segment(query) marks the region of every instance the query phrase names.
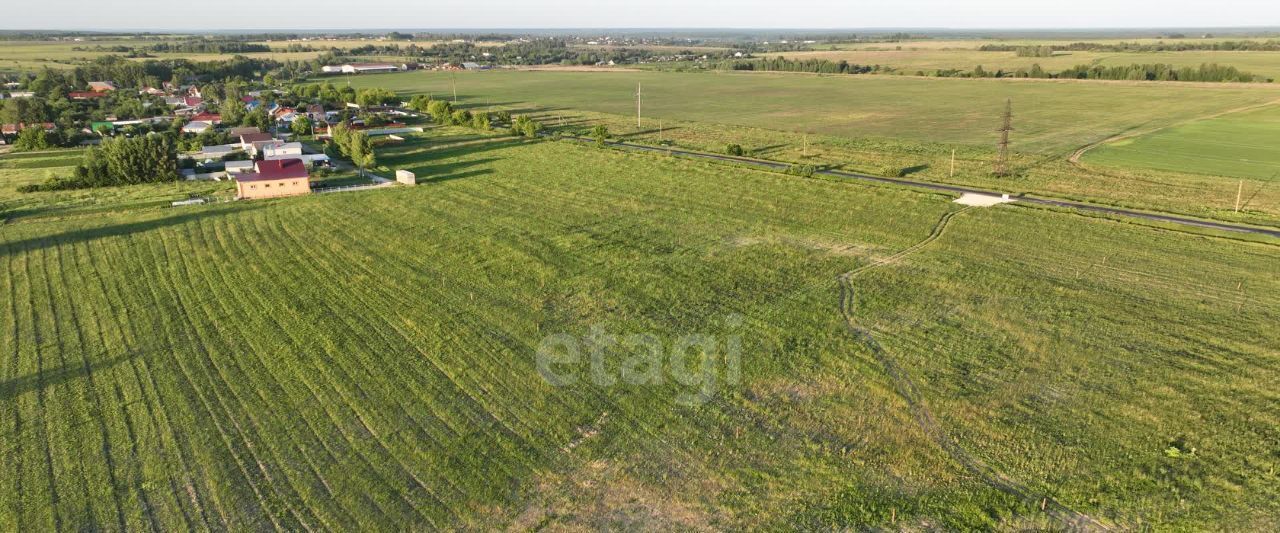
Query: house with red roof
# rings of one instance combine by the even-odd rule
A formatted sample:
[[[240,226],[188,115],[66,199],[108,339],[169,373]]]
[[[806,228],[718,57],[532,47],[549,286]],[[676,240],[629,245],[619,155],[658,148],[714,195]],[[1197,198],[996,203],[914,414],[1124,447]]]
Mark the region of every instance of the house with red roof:
[[[43,128],[47,133],[51,133],[57,131],[57,127],[54,123],[48,122],[43,123],[29,123],[7,124],[0,125],[0,134],[7,135],[16,135],[21,131],[29,128],[33,128],[39,126]]]
[[[68,97],[73,100],[88,100],[106,97],[107,93],[100,92],[74,91],[68,93]]]
[[[311,190],[307,165],[302,159],[282,159],[256,162],[254,172],[241,174],[234,178],[237,185],[237,198],[242,199],[252,199],[271,198],[309,194]]]
[[[221,118],[220,114],[206,112],[202,112],[191,117],[191,121],[201,121],[216,125],[221,123]]]

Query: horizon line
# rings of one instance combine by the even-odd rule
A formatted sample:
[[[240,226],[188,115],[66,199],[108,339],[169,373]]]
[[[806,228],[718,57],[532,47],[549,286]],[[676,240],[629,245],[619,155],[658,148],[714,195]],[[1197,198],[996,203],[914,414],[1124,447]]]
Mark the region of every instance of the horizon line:
[[[898,26],[836,27],[768,27],[746,26],[596,26],[554,27],[550,26],[506,27],[461,26],[457,27],[381,27],[377,26],[322,28],[233,28],[132,27],[110,28],[81,27],[60,29],[50,28],[0,28],[0,32],[85,32],[106,33],[119,32],[142,33],[171,32],[281,32],[300,33],[361,32],[375,31],[398,32],[463,31],[585,31],[589,30],[638,31],[857,31],[887,31],[891,30],[934,31],[1137,31],[1164,30],[1271,30],[1280,31],[1280,25],[1234,25],[1230,26],[1060,26],[958,27]]]

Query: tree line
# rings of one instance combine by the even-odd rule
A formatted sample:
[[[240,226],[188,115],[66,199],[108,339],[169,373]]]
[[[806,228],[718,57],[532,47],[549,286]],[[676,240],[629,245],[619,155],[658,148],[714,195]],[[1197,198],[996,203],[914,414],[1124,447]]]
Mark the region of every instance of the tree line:
[[[778,57],[769,59],[724,61],[716,64],[715,68],[723,70],[748,71],[762,71],[803,72],[829,74],[862,74],[874,72],[879,70],[879,66],[872,66],[853,64],[843,60],[837,62],[823,59],[804,59],[800,60]]]

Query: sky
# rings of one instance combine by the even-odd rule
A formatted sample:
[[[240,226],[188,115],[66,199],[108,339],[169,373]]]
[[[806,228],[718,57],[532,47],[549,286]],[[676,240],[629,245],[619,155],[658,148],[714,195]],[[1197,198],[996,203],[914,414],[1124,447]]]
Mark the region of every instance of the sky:
[[[902,0],[876,1],[854,0],[649,0],[622,2],[615,0],[225,0],[192,3],[170,0],[0,0],[0,29],[101,30],[284,29],[316,29],[617,28],[965,28],[996,29],[1039,28],[1119,28],[1280,26],[1280,0]]]

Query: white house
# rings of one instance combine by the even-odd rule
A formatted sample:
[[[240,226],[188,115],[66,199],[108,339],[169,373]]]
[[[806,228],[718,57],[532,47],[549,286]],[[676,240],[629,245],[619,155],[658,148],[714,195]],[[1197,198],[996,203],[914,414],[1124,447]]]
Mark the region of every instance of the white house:
[[[201,150],[192,156],[198,159],[220,159],[231,154],[236,150],[240,149],[240,145],[236,144],[234,145],[214,145],[201,147]]]
[[[343,74],[355,74],[374,73],[397,72],[401,68],[393,64],[377,63],[353,63],[336,66],[326,66],[322,67],[322,72],[332,74],[342,73]]]
[[[211,123],[203,121],[194,121],[185,125],[181,130],[185,133],[200,134],[214,127]]]
[[[263,160],[298,159],[303,153],[302,144],[298,142],[293,142],[289,143],[283,143],[267,145],[262,148]]]
[[[225,164],[225,170],[230,174],[240,174],[254,171],[254,161],[227,161]]]

